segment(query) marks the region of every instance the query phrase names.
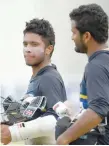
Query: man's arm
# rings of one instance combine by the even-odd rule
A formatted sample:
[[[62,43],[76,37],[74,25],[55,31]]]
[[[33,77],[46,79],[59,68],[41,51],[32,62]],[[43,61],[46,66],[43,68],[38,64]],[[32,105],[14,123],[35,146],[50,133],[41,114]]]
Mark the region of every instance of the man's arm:
[[[88,132],[99,124],[102,120],[102,118],[92,110],[91,109],[87,109],[86,112],[84,112],[82,116],[69,128],[61,135],[59,137],[57,140],[57,144],[60,145],[67,145],[71,142],[77,139],[83,135]]]
[[[77,139],[92,129],[98,125],[107,114],[109,110],[109,80],[106,73],[102,68],[95,66],[91,66],[88,71],[87,79],[86,83],[87,87],[87,91],[89,107],[80,118],[66,131],[61,135],[60,136],[57,140],[57,144],[68,144],[73,141]]]
[[[54,116],[50,115],[44,117],[40,117],[36,119],[31,121],[18,123],[13,125],[14,126],[1,125],[1,141],[3,144],[7,144],[11,142],[15,142],[29,139],[40,137],[53,137],[55,136],[54,132],[55,130],[56,120]]]

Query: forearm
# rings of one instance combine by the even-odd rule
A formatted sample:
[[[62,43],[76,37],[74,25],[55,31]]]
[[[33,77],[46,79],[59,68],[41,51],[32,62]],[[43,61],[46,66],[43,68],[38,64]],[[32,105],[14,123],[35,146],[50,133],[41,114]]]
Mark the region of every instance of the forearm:
[[[73,141],[77,139],[83,135],[88,132],[92,129],[96,127],[102,120],[100,116],[95,113],[95,112],[90,109],[87,109],[86,112],[82,113],[84,114],[82,115],[81,116],[71,127],[66,130],[68,131],[66,131],[61,135],[59,137],[57,141],[58,144],[68,144]]]
[[[54,116],[50,115],[49,116],[41,117],[37,119],[31,121],[19,123],[9,127],[11,134],[12,139],[13,143],[15,141],[19,141],[29,139],[40,137],[45,136],[54,136],[55,132],[56,118],[55,120]]]

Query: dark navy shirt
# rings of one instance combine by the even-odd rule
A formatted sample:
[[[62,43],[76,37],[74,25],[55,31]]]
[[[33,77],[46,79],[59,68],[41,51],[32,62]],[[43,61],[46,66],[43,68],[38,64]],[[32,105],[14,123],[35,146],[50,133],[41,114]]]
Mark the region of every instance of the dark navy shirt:
[[[87,109],[88,108],[92,109],[94,111],[100,116],[103,118],[107,117],[108,120],[106,121],[108,122],[106,126],[105,125],[106,130],[106,134],[103,136],[99,136],[98,139],[98,144],[105,145],[109,145],[109,51],[103,50],[95,52],[92,56],[89,57],[89,61],[87,65],[86,66],[84,76],[82,81],[81,84],[80,101],[82,102],[83,108]]]
[[[30,83],[28,87],[27,93],[25,94],[32,94],[34,96],[46,96],[47,100],[47,111],[44,115],[44,116],[50,114],[54,115],[56,118],[56,113],[54,112],[52,108],[56,103],[60,101],[64,102],[67,98],[66,97],[66,93],[64,84],[63,80],[61,76],[57,70],[55,65],[51,65],[53,66],[47,66],[43,68],[39,71],[35,77],[31,78]]]

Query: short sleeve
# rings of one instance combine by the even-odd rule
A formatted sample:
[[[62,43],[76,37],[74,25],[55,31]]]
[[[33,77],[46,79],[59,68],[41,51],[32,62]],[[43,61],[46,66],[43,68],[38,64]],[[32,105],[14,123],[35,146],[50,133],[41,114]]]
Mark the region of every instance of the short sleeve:
[[[86,83],[88,99],[89,108],[90,108],[96,112],[96,113],[102,117],[108,116],[107,115],[109,111],[109,74],[103,67],[91,64],[88,68],[88,70],[86,76]]]

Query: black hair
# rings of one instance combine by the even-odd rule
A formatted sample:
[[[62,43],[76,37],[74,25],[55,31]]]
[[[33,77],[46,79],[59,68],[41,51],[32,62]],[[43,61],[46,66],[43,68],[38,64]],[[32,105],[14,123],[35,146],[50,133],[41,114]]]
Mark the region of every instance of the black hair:
[[[26,22],[26,27],[23,32],[24,32],[24,34],[25,36],[25,33],[30,32],[40,35],[45,41],[45,45],[47,46],[52,45],[54,48],[55,44],[55,34],[52,26],[49,22],[49,21],[43,19],[39,19],[38,18],[30,20],[30,22]],[[50,55],[52,56],[53,50]]]
[[[72,11],[69,15],[71,20],[74,20],[76,23],[77,28],[81,34],[83,34],[88,31],[91,34],[95,41],[101,44],[106,42],[108,39],[108,25],[109,27],[108,17],[107,15],[101,7],[102,6],[100,6],[96,4],[90,4],[86,5],[82,5]]]

